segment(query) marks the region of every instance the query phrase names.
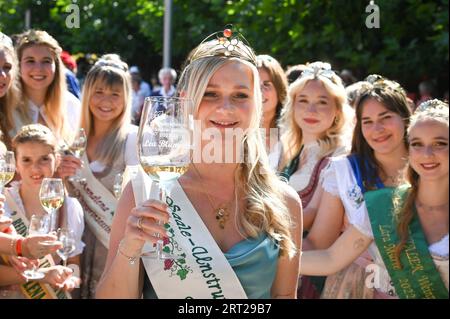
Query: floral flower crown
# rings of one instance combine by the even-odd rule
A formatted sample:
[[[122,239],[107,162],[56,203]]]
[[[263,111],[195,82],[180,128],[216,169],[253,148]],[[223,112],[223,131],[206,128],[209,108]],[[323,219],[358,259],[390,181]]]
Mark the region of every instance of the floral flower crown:
[[[449,104],[438,99],[432,99],[421,103],[417,108],[414,113],[413,116],[414,117],[424,116],[434,118],[442,118],[446,120],[448,123],[449,117]]]
[[[0,33],[0,43],[10,47],[13,47],[13,42],[11,38],[5,34],[1,32]]]
[[[393,80],[391,80],[385,77],[378,74],[369,74],[364,80],[364,82],[366,82],[362,87],[362,89],[371,89],[375,88],[384,89],[389,89],[405,95],[407,94],[399,83]]]
[[[204,39],[193,53],[190,54],[188,58],[187,65],[188,65],[197,60],[207,57],[220,56],[240,58],[249,62],[256,66],[256,56],[250,45],[243,35],[239,32],[233,31],[233,25],[227,25],[223,31],[218,31],[211,34]],[[205,43],[210,41],[215,45],[214,50],[204,50],[202,46]]]
[[[326,62],[316,61],[318,62],[308,63],[302,73],[301,72],[300,78],[309,77],[313,76],[311,77],[317,78],[320,76],[322,76],[332,81],[333,83],[336,78],[337,74],[333,71],[330,64]]]
[[[59,58],[62,51],[61,47],[55,38],[53,38],[50,34],[45,31],[41,30],[36,30],[32,29],[19,35],[16,45],[19,50],[26,45],[43,44],[49,47],[55,54],[55,58]]]

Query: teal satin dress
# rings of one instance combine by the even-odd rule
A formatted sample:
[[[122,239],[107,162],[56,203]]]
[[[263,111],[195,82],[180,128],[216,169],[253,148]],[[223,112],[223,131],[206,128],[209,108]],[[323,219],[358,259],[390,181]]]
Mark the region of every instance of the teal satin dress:
[[[228,252],[224,253],[226,258],[235,272],[241,284],[249,299],[267,299],[271,298],[270,291],[276,274],[279,251],[279,246],[269,237],[265,234],[261,234],[260,237],[243,240],[234,245]],[[145,299],[157,299],[156,294],[146,274],[145,275],[143,295]]]

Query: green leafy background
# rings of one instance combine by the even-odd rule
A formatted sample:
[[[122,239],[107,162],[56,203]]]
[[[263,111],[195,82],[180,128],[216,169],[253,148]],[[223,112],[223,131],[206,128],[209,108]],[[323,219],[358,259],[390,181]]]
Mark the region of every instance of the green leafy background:
[[[270,54],[282,62],[283,66],[317,60],[325,60],[331,63],[335,69],[349,68],[360,78],[370,73],[379,73],[400,81],[409,91],[416,91],[418,82],[425,79],[434,79],[441,93],[448,88],[448,0],[381,0],[375,1],[380,8],[380,29],[369,29],[365,26],[367,1],[357,0],[304,0],[193,0],[189,1],[173,0],[173,40],[172,65],[178,69],[189,51],[207,35],[222,28],[230,22],[238,27],[259,54]],[[31,9],[31,27],[47,30],[71,53],[104,53],[117,52],[131,64],[137,64],[143,69],[144,78],[156,73],[162,63],[162,45],[164,1],[132,0],[0,0],[0,30],[8,34],[23,32],[25,9]],[[67,6],[75,2],[80,8],[80,29],[68,29],[65,24]]]

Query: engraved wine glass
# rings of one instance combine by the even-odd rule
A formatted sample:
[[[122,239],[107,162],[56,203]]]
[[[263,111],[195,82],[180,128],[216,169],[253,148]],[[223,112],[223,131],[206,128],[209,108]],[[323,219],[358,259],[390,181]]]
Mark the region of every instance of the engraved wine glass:
[[[145,100],[138,133],[138,155],[142,168],[158,187],[159,191],[160,200],[166,203],[165,189],[168,184],[174,181],[187,171],[190,161],[191,143],[192,109],[192,101],[186,98],[168,97],[150,97]],[[144,253],[143,257],[166,259],[173,259],[178,258],[162,250],[163,240],[158,240],[156,247],[156,251]]]
[[[43,215],[32,215],[30,219],[28,230],[28,235],[41,235],[48,234],[50,230],[50,215],[45,214]],[[38,267],[33,263],[32,269],[28,269],[23,272],[24,277],[25,277],[29,280],[36,280],[44,278],[45,274],[37,270]],[[54,241],[51,243],[54,244]]]

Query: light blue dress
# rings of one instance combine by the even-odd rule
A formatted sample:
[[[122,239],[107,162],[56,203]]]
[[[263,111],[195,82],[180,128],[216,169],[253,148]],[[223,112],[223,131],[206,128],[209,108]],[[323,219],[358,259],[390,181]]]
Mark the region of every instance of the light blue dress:
[[[249,299],[271,299],[270,291],[276,274],[279,251],[279,247],[274,240],[269,237],[265,234],[261,234],[259,237],[242,240],[233,246],[228,252],[224,253],[226,258],[235,272],[241,284]],[[157,297],[146,274],[145,274],[143,294],[145,299],[156,299]]]

